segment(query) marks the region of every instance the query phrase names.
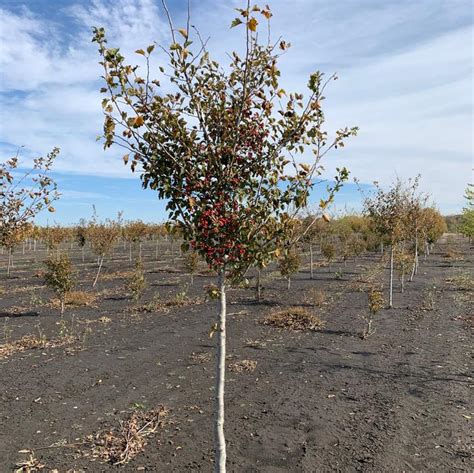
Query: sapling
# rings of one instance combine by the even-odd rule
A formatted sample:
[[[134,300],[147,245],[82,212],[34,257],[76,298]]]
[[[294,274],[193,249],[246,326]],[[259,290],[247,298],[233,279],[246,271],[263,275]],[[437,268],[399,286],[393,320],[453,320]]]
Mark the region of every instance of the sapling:
[[[465,192],[466,205],[462,211],[461,221],[459,226],[459,230],[461,234],[468,238],[469,243],[471,243],[474,236],[474,184],[469,184]]]
[[[333,260],[334,260],[336,253],[336,246],[331,241],[327,240],[326,240],[321,243],[321,252],[324,257],[327,261],[329,270],[330,270],[330,265]]]
[[[385,303],[383,293],[379,288],[371,287],[367,293],[368,297],[368,312],[366,318],[367,322],[367,326],[362,335],[363,340],[364,339],[375,333],[376,329],[373,326],[373,319],[376,314],[383,308]]]
[[[127,287],[130,292],[132,297],[135,302],[138,302],[141,298],[145,290],[147,285],[143,264],[141,259],[137,257],[134,270],[131,275],[127,281]]]
[[[388,238],[390,242],[390,251],[389,268],[390,272],[389,293],[389,308],[393,308],[394,259],[396,246],[405,239],[407,230],[409,212],[411,208],[411,197],[413,196],[418,185],[418,177],[414,180],[409,180],[404,184],[399,178],[386,192],[381,188],[378,183],[374,183],[376,188],[375,194],[364,199],[364,212],[372,221],[375,229],[379,234]]]
[[[291,286],[291,278],[294,274],[298,272],[300,267],[301,262],[301,258],[297,252],[296,248],[290,248],[292,249],[285,250],[278,260],[278,266],[280,273],[283,277],[287,279],[287,289],[290,290]]]
[[[192,285],[194,284],[194,276],[197,271],[199,264],[200,259],[199,254],[195,251],[187,251],[184,257],[184,265],[187,271],[190,275],[191,286]]]
[[[324,116],[322,109],[326,86],[334,77],[325,78],[318,72],[311,74],[308,85],[310,95],[305,101],[302,93],[286,93],[279,83],[278,58],[290,45],[284,41],[261,43],[262,35],[257,35],[258,20],[266,22],[272,15],[268,7],[247,6],[232,23],[232,27],[242,25],[244,29],[244,54],[231,53],[229,67],[222,67],[212,59],[205,43],[191,31],[189,17],[186,28],[176,29],[163,1],[170,28],[171,46],[162,48],[167,56],[167,70],[161,68],[159,77],[150,78],[150,59],[156,45],[135,51],[145,64],[145,71],[126,63],[119,49],[108,47],[104,28],[95,28],[93,41],[98,43],[103,69],[104,146],[120,145],[129,151],[122,159],[134,170],[139,169],[143,186],[157,191],[159,197],[166,199],[169,218],[183,240],[182,252],[190,248],[199,253],[210,269],[217,274],[220,305],[217,328],[215,445],[215,470],[220,473],[226,470],[226,447],[224,433],[224,400],[226,349],[226,298],[229,279],[237,274],[245,274],[250,266],[275,259],[277,250],[288,240],[288,229],[292,228],[298,213],[307,206],[309,193],[321,171],[320,160],[330,149],[342,147],[346,138],[357,133],[357,128],[337,130],[334,140],[323,130]],[[347,169],[339,169],[329,196],[320,206],[326,207],[348,176]],[[308,149],[311,162],[299,163],[301,156]]]
[[[92,287],[96,286],[102,267],[105,256],[111,253],[112,249],[120,234],[120,228],[117,222],[113,220],[108,220],[104,223],[99,223],[94,219],[89,224],[87,228],[87,238],[91,243],[91,248],[98,258],[98,268]]]
[[[394,263],[396,268],[399,273],[400,277],[401,293],[404,293],[405,283],[405,277],[409,270],[412,264],[412,258],[411,256],[402,245],[398,245],[395,251],[394,256]]]
[[[56,184],[48,175],[59,152],[57,147],[45,157],[34,158],[32,169],[25,172],[19,172],[21,165],[18,152],[13,158],[0,163],[0,246],[9,250],[8,274],[10,270],[13,249],[15,245],[21,242],[25,236],[31,222],[38,213],[45,209],[54,213],[53,202],[59,198]]]
[[[60,313],[62,319],[65,309],[65,303],[67,295],[71,292],[75,285],[75,281],[73,273],[73,268],[69,257],[65,254],[61,254],[57,255],[51,255],[44,263],[47,269],[44,276],[46,284],[54,290],[59,298],[60,302]]]
[[[127,222],[123,228],[123,234],[125,241],[127,241],[129,245],[129,261],[132,262],[132,245],[139,245],[139,256],[140,260],[142,256],[142,242],[146,235],[148,230],[147,226],[143,221],[138,220],[134,221]]]

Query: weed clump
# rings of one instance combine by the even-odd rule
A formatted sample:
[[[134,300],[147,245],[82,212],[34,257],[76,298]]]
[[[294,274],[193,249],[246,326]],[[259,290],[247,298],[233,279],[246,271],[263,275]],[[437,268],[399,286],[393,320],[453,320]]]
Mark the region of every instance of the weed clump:
[[[238,373],[247,372],[254,372],[257,366],[257,362],[252,360],[242,360],[235,363],[229,365],[229,370],[232,372]]]
[[[294,331],[317,331],[324,327],[325,323],[317,316],[313,312],[301,307],[291,307],[268,314],[263,321],[263,324],[280,328],[282,328]]]
[[[156,432],[164,423],[164,419],[169,415],[169,410],[162,406],[148,411],[140,409],[135,410],[126,420],[120,423],[120,427],[88,436],[86,440],[92,447],[92,456],[114,465],[126,464],[138,454],[143,451],[147,443],[146,439]]]

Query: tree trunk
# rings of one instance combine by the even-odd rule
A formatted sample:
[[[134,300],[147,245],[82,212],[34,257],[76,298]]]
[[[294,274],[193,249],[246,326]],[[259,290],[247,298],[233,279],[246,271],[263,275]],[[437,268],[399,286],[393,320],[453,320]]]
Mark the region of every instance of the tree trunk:
[[[100,259],[98,270],[94,281],[92,287],[95,287],[97,283],[98,279],[102,266],[104,258],[104,255],[102,255]]]
[[[220,310],[218,328],[218,337],[217,360],[215,396],[215,469],[215,473],[225,473],[226,469],[226,448],[224,432],[224,404],[225,382],[226,341],[226,304],[225,271],[223,268],[219,274],[220,304]]]
[[[84,263],[85,259],[84,250],[84,246],[82,246],[82,263]]]
[[[256,283],[257,301],[259,302],[261,299],[261,269],[259,268],[257,268],[257,278]]]
[[[390,253],[390,274],[389,295],[389,308],[393,308],[393,276],[394,256],[394,248],[392,243]]]
[[[413,264],[412,271],[410,278],[410,282],[413,281],[414,275],[416,274],[418,262],[418,239],[416,236],[415,241],[415,251]]]
[[[404,293],[404,274],[402,271],[401,278],[401,293]]]
[[[289,276],[287,279],[287,289],[290,290],[291,288],[291,279]]]
[[[384,250],[384,244],[383,239],[380,244],[380,252],[383,256]]]
[[[8,262],[7,273],[7,277],[10,277],[10,270],[12,266],[12,251],[10,247],[8,254]]]
[[[156,240],[155,251],[155,260],[159,259],[158,258],[158,239]]]
[[[65,309],[65,296],[63,293],[60,297],[60,314],[61,318],[63,317]]]
[[[139,258],[141,261],[142,257],[142,244],[140,241],[139,246]]]
[[[129,250],[129,260],[131,263],[132,259],[132,244],[130,241]]]
[[[310,278],[312,281],[313,277],[313,249],[311,244],[309,245],[310,257]]]

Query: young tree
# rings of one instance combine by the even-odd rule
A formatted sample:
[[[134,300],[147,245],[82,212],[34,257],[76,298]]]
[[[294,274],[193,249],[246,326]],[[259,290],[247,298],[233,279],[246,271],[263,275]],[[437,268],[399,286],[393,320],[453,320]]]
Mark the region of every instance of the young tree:
[[[81,250],[82,264],[85,260],[85,256],[84,252],[87,241],[87,224],[84,219],[80,219],[79,223],[78,223],[74,229],[74,238],[77,245]]]
[[[299,271],[301,261],[300,257],[297,252],[296,248],[284,249],[283,253],[278,260],[278,265],[281,275],[287,279],[287,289],[290,290],[291,286],[291,276]]]
[[[278,57],[289,45],[284,41],[261,44],[257,33],[258,21],[270,19],[270,9],[247,6],[233,22],[232,26],[244,25],[245,54],[232,53],[229,67],[225,69],[211,59],[205,43],[196,34],[197,48],[188,21],[187,28],[175,30],[169,17],[172,45],[164,50],[168,63],[160,78],[149,79],[149,64],[154,45],[136,51],[146,62],[146,72],[140,76],[137,67],[126,64],[118,48],[108,48],[103,28],[95,28],[93,40],[98,43],[105,84],[102,91],[108,95],[103,101],[105,116],[104,128],[105,148],[118,144],[129,150],[123,160],[134,170],[139,166],[143,186],[156,190],[160,198],[166,199],[169,218],[180,230],[184,250],[190,247],[201,255],[211,269],[218,274],[220,306],[217,330],[216,418],[215,423],[216,454],[215,467],[218,472],[225,472],[226,452],[224,433],[224,401],[226,337],[226,289],[230,275],[244,274],[249,266],[274,257],[298,211],[305,206],[316,175],[320,172],[320,160],[330,149],[343,146],[345,137],[356,134],[356,128],[339,130],[332,140],[322,128],[324,120],[322,104],[326,87],[333,76],[324,81],[320,72],[312,74],[309,81],[309,97],[304,103],[302,94],[286,93],[279,84]],[[295,158],[309,148],[314,152],[312,162],[299,164]],[[347,171],[341,168],[328,201],[347,177]],[[162,84],[168,77],[170,83],[162,88]]]
[[[60,302],[60,314],[62,318],[65,310],[65,302],[67,295],[74,288],[75,284],[72,265],[69,257],[65,254],[58,254],[56,255],[52,255],[44,262],[47,269],[44,277],[46,284],[52,288],[58,295]]]
[[[188,251],[185,255],[184,260],[184,264],[186,269],[190,275],[191,283],[192,286],[194,283],[194,276],[197,271],[199,265],[199,261],[200,259],[199,254],[195,251]]]
[[[330,270],[330,265],[331,263],[334,259],[336,255],[336,247],[333,242],[328,239],[321,244],[321,252],[324,257],[327,261],[328,265],[328,269]]]
[[[460,232],[464,235],[469,239],[470,244],[474,235],[474,184],[469,184],[466,190],[465,196],[464,196],[467,202],[467,206],[463,208],[461,219],[460,228]]]
[[[408,203],[407,193],[411,186],[416,184],[418,180],[410,181],[406,187],[399,178],[386,192],[375,182],[376,189],[375,194],[364,199],[364,211],[369,218],[373,221],[374,227],[378,233],[389,238],[390,244],[390,272],[389,295],[389,308],[393,308],[393,284],[395,247],[404,237],[406,229]]]
[[[61,245],[70,235],[68,228],[63,227],[59,225],[55,225],[41,228],[40,238],[45,244],[49,253],[55,251],[59,254]]]
[[[142,261],[140,258],[136,258],[135,267],[133,272],[131,276],[127,280],[127,287],[131,294],[134,301],[138,302],[142,296],[147,286],[145,274]]]
[[[148,232],[148,228],[146,224],[140,220],[127,222],[123,229],[123,234],[124,238],[129,244],[129,261],[132,261],[132,244],[139,244],[139,259],[141,259],[142,247],[142,242]]]
[[[400,275],[401,293],[403,293],[405,288],[405,276],[409,270],[412,263],[412,259],[407,251],[403,245],[399,245],[396,249],[394,253],[394,264]]]
[[[367,323],[366,329],[362,332],[362,338],[365,339],[374,334],[376,330],[373,326],[373,320],[375,315],[383,308],[384,304],[384,299],[382,290],[376,287],[372,287],[367,291],[368,299],[368,314],[365,316]]]
[[[310,214],[302,221],[301,230],[304,234],[303,241],[307,242],[309,247],[310,261],[310,279],[314,279],[314,245],[317,241],[321,250],[321,245],[322,237],[327,230],[329,218],[325,213],[320,217],[314,214]]]
[[[54,161],[59,153],[59,149],[55,148],[47,156],[34,159],[32,168],[24,173],[18,172],[21,168],[18,154],[0,165],[0,246],[7,248],[9,252],[8,274],[11,266],[11,253],[14,247],[24,236],[29,224],[38,213],[45,209],[54,212],[55,210],[52,204],[59,196],[56,184],[49,175]]]
[[[115,220],[106,220],[105,223],[98,223],[95,218],[89,223],[87,230],[87,238],[91,243],[91,248],[98,258],[98,268],[92,287],[96,286],[102,267],[105,256],[111,253],[114,245],[120,235],[120,226]]]

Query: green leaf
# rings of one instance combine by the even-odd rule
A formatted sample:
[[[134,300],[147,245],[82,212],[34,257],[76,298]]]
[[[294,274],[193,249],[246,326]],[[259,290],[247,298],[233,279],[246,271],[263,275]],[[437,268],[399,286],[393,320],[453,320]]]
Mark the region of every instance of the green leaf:
[[[145,55],[145,51],[143,49],[139,49],[134,52],[141,55]]]
[[[242,20],[239,18],[237,18],[232,21],[230,29],[231,28],[232,28],[241,24],[242,24]]]
[[[152,50],[153,51],[155,47],[155,45],[151,45],[147,47],[147,53],[150,54],[151,54]]]

